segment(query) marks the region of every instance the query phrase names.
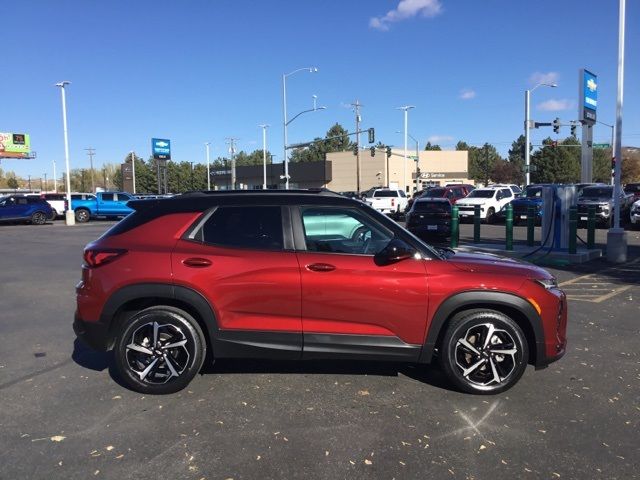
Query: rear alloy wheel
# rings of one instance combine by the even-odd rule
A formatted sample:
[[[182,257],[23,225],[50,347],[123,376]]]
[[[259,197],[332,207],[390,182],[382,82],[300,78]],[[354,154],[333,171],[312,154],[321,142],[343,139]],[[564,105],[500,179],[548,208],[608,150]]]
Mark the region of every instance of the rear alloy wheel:
[[[115,362],[116,368],[122,379],[129,387],[138,392],[146,394],[167,394],[179,391],[186,387],[199,371],[205,358],[206,344],[202,330],[194,318],[182,310],[167,306],[160,306],[146,309],[139,312],[127,322],[118,336],[115,346]]]
[[[84,223],[88,222],[90,218],[90,214],[88,210],[84,209],[79,209],[75,211],[75,216],[76,222],[80,223]]]
[[[41,225],[45,224],[47,220],[47,216],[42,212],[38,211],[38,212],[33,213],[31,217],[31,223],[35,225]]]
[[[443,369],[451,381],[464,392],[480,394],[496,394],[509,389],[518,381],[526,369],[528,358],[528,345],[521,328],[509,317],[499,312],[491,310],[471,310],[458,313],[450,323],[442,343],[441,362]]]

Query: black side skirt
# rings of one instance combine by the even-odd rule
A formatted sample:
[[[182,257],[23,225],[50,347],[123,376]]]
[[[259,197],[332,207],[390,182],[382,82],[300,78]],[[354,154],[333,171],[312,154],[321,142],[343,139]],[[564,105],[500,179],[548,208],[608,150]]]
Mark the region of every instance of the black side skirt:
[[[422,345],[407,344],[397,337],[362,335],[306,333],[307,334],[280,332],[238,331],[220,330],[213,341],[214,356],[221,358],[244,358],[289,359],[293,360],[306,359],[348,359],[390,361],[411,362],[417,362],[421,353]]]

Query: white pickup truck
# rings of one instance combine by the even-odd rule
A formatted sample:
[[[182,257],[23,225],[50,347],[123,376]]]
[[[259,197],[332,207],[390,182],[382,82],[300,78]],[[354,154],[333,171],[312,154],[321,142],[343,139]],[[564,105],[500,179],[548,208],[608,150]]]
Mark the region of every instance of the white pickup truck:
[[[407,205],[408,199],[404,191],[397,189],[378,189],[373,192],[372,196],[365,199],[365,202],[373,208],[381,213],[388,214],[395,217],[399,217]]]

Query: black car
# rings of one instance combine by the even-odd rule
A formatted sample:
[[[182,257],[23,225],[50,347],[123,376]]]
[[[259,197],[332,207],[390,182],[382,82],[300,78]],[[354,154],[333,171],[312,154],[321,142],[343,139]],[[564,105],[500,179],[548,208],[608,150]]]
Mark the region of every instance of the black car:
[[[451,215],[452,207],[450,201],[446,198],[427,198],[423,197],[416,199],[406,217],[406,228],[417,237],[422,238],[433,236],[449,237],[451,234]]]

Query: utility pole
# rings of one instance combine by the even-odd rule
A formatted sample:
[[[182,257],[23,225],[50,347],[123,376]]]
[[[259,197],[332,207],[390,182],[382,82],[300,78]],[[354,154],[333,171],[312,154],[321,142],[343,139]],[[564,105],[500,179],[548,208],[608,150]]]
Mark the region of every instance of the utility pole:
[[[189,162],[190,164],[190,190],[194,191],[193,176],[193,163],[195,162]]]
[[[135,196],[136,192],[136,185],[135,166],[135,152],[131,150],[131,154],[132,174],[133,193]]]
[[[48,190],[48,187],[47,174],[45,171],[43,174],[44,176],[45,190]]]
[[[95,193],[94,168],[93,170],[93,156],[95,155],[95,151],[96,150],[91,147],[85,149],[90,159],[91,177],[91,188],[92,193]]]
[[[228,144],[230,145],[229,152],[231,156],[231,188],[236,190],[236,165],[235,160],[236,144],[235,142],[239,139],[234,137],[227,137],[226,139]]]
[[[53,162],[53,170],[54,188],[54,192],[57,193],[57,182],[56,167],[56,163],[54,159]]]
[[[485,144],[484,149],[485,147],[485,187],[487,187],[489,183],[489,151],[488,144]]]
[[[30,192],[31,190],[31,175],[28,175],[28,188]]]
[[[356,101],[350,105],[354,107],[355,116],[356,134],[356,146],[357,150],[356,161],[356,191],[359,193],[361,189],[360,180],[360,121],[361,123],[360,109],[363,105],[359,103],[359,100]]]

